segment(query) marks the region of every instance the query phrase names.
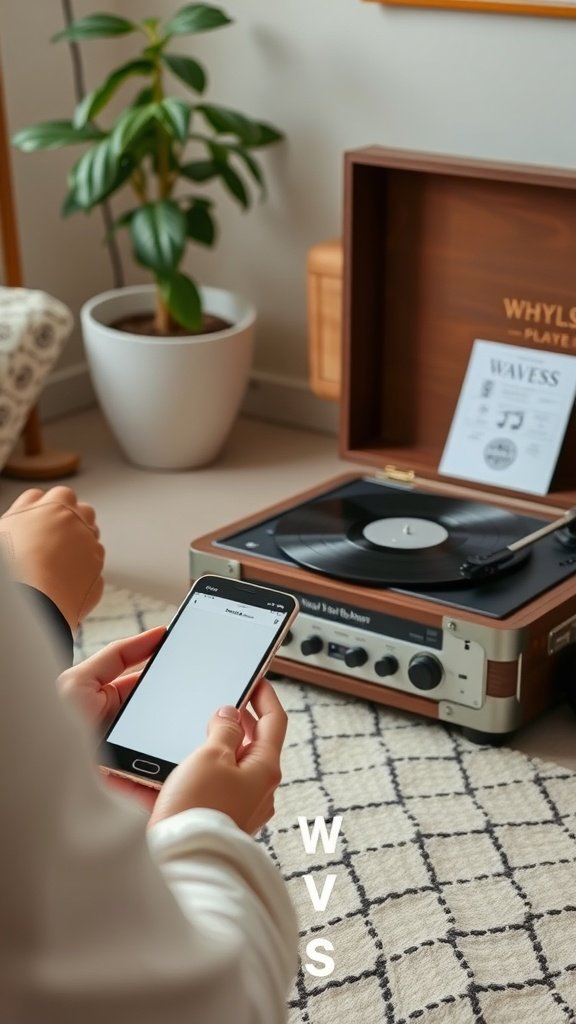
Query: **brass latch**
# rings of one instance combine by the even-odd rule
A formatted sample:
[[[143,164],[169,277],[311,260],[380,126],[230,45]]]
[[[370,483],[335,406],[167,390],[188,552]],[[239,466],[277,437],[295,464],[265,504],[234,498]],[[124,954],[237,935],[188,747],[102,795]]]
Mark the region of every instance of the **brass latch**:
[[[415,473],[414,470],[404,470],[392,465],[386,465],[383,471],[379,472],[377,475],[389,480],[408,483],[414,481],[415,477]]]

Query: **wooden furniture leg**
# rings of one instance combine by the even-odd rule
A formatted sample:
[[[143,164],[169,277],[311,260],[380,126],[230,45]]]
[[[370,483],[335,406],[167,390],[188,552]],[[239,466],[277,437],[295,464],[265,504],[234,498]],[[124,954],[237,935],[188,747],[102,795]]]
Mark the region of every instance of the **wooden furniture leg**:
[[[22,431],[20,445],[24,450],[19,453],[14,453],[2,469],[3,475],[22,479],[37,480],[47,480],[72,475],[77,471],[80,461],[79,455],[68,451],[45,450],[42,441],[40,420],[37,405],[32,410]],[[2,170],[0,177],[0,227],[5,283],[9,287],[24,287],[20,247],[16,220],[15,203],[11,166],[11,157],[8,138],[8,129],[1,64],[0,67],[0,166]]]

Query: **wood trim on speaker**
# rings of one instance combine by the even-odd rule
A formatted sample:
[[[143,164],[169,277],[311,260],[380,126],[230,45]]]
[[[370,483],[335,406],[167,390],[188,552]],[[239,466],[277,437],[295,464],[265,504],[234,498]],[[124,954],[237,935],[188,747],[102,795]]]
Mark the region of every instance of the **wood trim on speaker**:
[[[510,662],[488,662],[487,669],[487,685],[486,690],[487,696],[498,698],[504,698],[516,695],[518,684],[518,660]]]

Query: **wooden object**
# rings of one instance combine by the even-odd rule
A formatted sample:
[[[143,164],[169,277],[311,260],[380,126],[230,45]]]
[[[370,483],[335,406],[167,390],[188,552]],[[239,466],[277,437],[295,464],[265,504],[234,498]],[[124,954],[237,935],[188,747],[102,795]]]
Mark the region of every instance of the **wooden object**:
[[[454,616],[458,621],[465,622],[496,649],[512,634],[523,637],[522,657],[508,660],[488,657],[486,668],[486,695],[496,699],[514,698],[518,691],[521,664],[521,722],[527,722],[543,712],[555,699],[554,681],[560,657],[547,655],[547,636],[549,631],[576,614],[576,594],[573,576],[505,618],[488,620],[484,615],[469,611],[455,611]],[[248,550],[241,555],[242,578],[257,583],[308,595],[337,604],[341,602],[365,610],[416,622],[441,631],[451,610],[444,604],[384,588],[368,587],[316,573],[291,563],[264,559]],[[439,716],[438,702],[416,693],[409,693],[357,678],[327,671],[314,665],[288,660],[280,655],[272,662],[274,671],[324,687],[434,718]],[[346,474],[270,507],[261,512],[199,538],[192,543],[193,550],[213,555],[222,536],[245,530],[269,518],[274,519],[295,506],[322,496],[328,487],[335,487],[357,478],[357,474]],[[562,508],[547,509],[519,500],[514,507],[521,506],[523,513],[537,511],[543,516],[558,517]],[[420,490],[429,489],[433,494],[450,493],[450,487],[417,480]],[[475,493],[461,487],[456,495],[472,500]],[[229,551],[225,554],[235,560],[240,557]],[[226,571],[214,566],[210,571]]]
[[[343,456],[391,479],[411,483],[420,491],[490,503],[544,519],[555,519],[576,502],[576,416],[570,423],[549,495],[539,497],[438,476],[437,470],[475,338],[576,356],[576,174],[551,169],[453,159],[370,146],[345,155],[345,176],[340,449]],[[557,699],[556,684],[566,651],[554,642],[576,628],[576,576],[571,576],[500,619],[384,587],[359,585],[282,560],[260,556],[257,550],[225,548],[221,540],[277,517],[359,476],[339,477],[192,542],[192,550],[211,571],[237,572],[245,579],[281,587],[325,604],[332,612],[321,611],[321,625],[329,637],[330,617],[346,607],[399,619],[480,645],[485,652],[485,694],[490,705],[480,726],[472,708],[462,712],[454,701],[450,720],[479,731],[502,734],[510,706],[518,716],[509,729],[538,716]],[[430,717],[450,719],[433,690],[424,696],[410,688],[396,689],[362,676],[329,669],[329,663],[291,659],[288,647],[273,666],[288,676]],[[557,558],[575,558],[559,548]]]
[[[0,64],[0,169],[0,233],[6,286],[18,288],[23,287],[23,273],[16,217],[16,210],[11,168],[11,158],[8,139],[8,127],[4,94],[2,69]],[[34,480],[46,480],[69,476],[77,471],[80,460],[76,452],[45,450],[42,441],[40,421],[37,407],[33,407],[22,433],[21,444],[24,451],[15,453],[3,467],[2,472],[6,476]]]
[[[308,319],[308,335],[310,370],[310,385],[313,392],[321,398],[338,399],[340,395],[341,365],[343,249],[339,238],[316,244],[308,251],[307,266]]]
[[[2,475],[15,479],[43,482],[65,478],[73,475],[78,471],[80,464],[80,455],[72,451],[53,449],[44,449],[41,440],[39,450],[35,450],[34,437],[38,432],[40,423],[37,407],[34,407],[23,430],[21,440],[10,458],[2,469]]]
[[[399,6],[426,8],[443,8],[508,14],[519,14],[532,16],[576,18],[576,5],[572,1],[547,3],[540,0],[517,0],[459,0],[367,0],[367,2],[375,2]]]
[[[576,174],[569,171],[440,157],[373,147],[347,153],[345,172],[345,263],[343,344],[344,352],[341,452],[345,457],[381,469],[389,463],[437,481],[437,468],[450,426],[475,338],[567,354],[576,354],[576,292],[573,269],[576,265]],[[576,502],[576,420],[572,416],[549,495],[537,500],[543,505],[570,506]],[[494,492],[494,488],[478,484],[476,490]]]

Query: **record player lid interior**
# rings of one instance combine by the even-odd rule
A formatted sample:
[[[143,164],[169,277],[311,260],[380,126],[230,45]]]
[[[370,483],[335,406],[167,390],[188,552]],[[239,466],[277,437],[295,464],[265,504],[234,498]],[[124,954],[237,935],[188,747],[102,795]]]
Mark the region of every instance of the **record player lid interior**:
[[[567,354],[576,354],[576,175],[565,171],[492,162],[478,162],[372,147],[345,154],[343,378],[340,445],[342,456],[378,469],[391,463],[422,477],[518,498],[518,492],[439,476],[438,468],[475,338]],[[537,498],[538,503],[566,507],[576,503],[576,418],[572,415],[549,495]]]

